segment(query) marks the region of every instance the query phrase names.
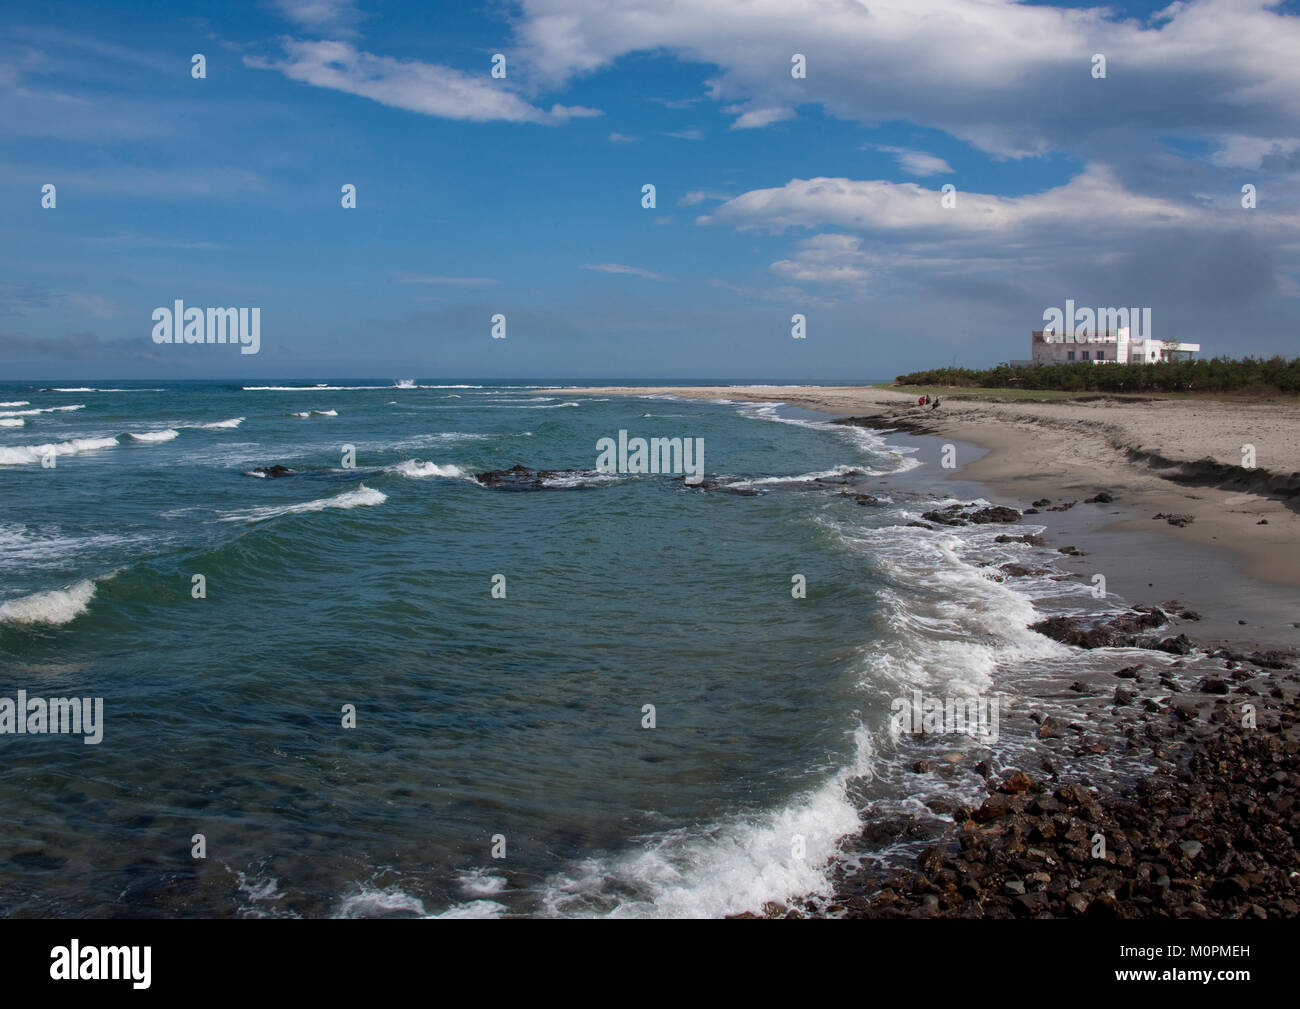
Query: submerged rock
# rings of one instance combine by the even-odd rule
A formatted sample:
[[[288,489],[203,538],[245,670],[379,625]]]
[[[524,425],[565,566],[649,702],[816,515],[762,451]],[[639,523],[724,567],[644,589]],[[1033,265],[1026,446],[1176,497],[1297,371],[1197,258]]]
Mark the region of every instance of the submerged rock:
[[[482,485],[492,489],[510,491],[533,491],[567,489],[577,489],[583,486],[577,478],[594,475],[596,471],[588,471],[571,469],[557,470],[535,470],[518,464],[508,469],[488,471],[475,475],[474,479]],[[557,480],[565,481],[557,484]]]

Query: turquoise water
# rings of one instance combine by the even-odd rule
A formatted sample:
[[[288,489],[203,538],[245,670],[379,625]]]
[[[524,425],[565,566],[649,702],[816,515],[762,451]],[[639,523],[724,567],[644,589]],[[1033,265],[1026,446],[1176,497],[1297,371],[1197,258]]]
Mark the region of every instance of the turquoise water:
[[[108,383],[66,391],[0,385],[0,443],[0,695],[103,697],[103,742],[91,746],[72,736],[1,736],[0,914],[23,915],[723,914],[817,887],[838,837],[857,826],[854,792],[870,774],[873,739],[902,683],[989,680],[999,657],[961,628],[1033,613],[1010,589],[982,582],[985,604],[960,603],[960,579],[980,576],[947,564],[957,533],[899,532],[921,499],[863,507],[843,487],[914,468],[921,460],[871,433],[757,405],[546,395],[526,385],[350,382],[319,388],[246,388],[237,383]],[[703,438],[705,471],[742,494],[686,488],[670,476],[594,473],[599,438],[634,436]],[[589,471],[533,494],[486,489],[471,474],[516,465]],[[1015,638],[1025,661],[1060,648]],[[276,480],[249,474],[276,463],[296,472]],[[930,639],[930,662],[916,663],[915,635]],[[807,599],[791,598],[794,574],[806,576]],[[194,575],[206,579],[206,598],[192,597]],[[355,705],[355,728],[342,726],[344,705]],[[654,705],[656,727],[642,727],[644,705]],[[505,598],[493,598],[494,575],[504,575]],[[207,858],[191,857],[201,833]]]

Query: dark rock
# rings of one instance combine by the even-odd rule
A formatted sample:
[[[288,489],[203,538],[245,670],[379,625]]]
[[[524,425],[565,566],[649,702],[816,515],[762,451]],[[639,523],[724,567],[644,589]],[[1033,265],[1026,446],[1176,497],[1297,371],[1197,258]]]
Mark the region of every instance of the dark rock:
[[[976,524],[995,523],[1011,523],[1020,521],[1021,513],[1015,509],[1002,506],[991,506],[979,510],[969,515],[969,521]]]
[[[1115,499],[1112,495],[1103,491],[1091,498],[1085,499],[1085,503],[1113,503]]]

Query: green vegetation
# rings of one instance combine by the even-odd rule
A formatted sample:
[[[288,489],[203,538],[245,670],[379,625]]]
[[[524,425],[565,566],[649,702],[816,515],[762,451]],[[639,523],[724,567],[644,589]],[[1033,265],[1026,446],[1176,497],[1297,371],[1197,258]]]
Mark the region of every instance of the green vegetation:
[[[1098,364],[1086,362],[1037,366],[1013,366],[1005,364],[989,369],[940,368],[897,376],[896,385],[1021,390],[1052,390],[1064,392],[1143,393],[1171,393],[1186,392],[1225,393],[1230,392],[1268,394],[1300,392],[1300,358],[1246,358],[1239,360],[1217,357],[1213,359],[1150,364]]]

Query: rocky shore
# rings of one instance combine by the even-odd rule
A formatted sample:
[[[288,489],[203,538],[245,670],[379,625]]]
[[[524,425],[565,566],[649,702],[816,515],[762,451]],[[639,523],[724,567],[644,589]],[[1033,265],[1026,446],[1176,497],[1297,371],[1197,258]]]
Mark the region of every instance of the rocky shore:
[[[1152,659],[1116,668],[1102,681],[1071,683],[1082,704],[1073,718],[1030,710],[1036,767],[1025,760],[999,768],[991,751],[978,761],[950,751],[939,760],[916,760],[913,774],[979,775],[982,799],[963,805],[933,798],[925,804],[946,823],[936,832],[932,817],[873,817],[866,806],[860,832],[843,840],[843,852],[869,852],[912,837],[930,841],[905,869],[873,859],[846,859],[832,874],[832,893],[778,904],[734,917],[1139,918],[1293,918],[1300,910],[1300,811],[1295,798],[1300,779],[1300,676],[1295,655],[1284,650],[1201,648],[1184,633],[1170,634],[1171,624],[1201,619],[1172,600],[1162,607],[1142,605],[1121,614],[1047,617],[1030,628],[1072,647],[1144,649]],[[1152,773],[1098,779],[1080,770],[1089,755],[1112,753],[1130,768],[1155,768]],[[925,517],[937,521],[980,521],[970,504]],[[1003,508],[988,521],[1015,522],[1023,512]],[[1034,574],[1031,569],[1003,565],[1006,577]]]

